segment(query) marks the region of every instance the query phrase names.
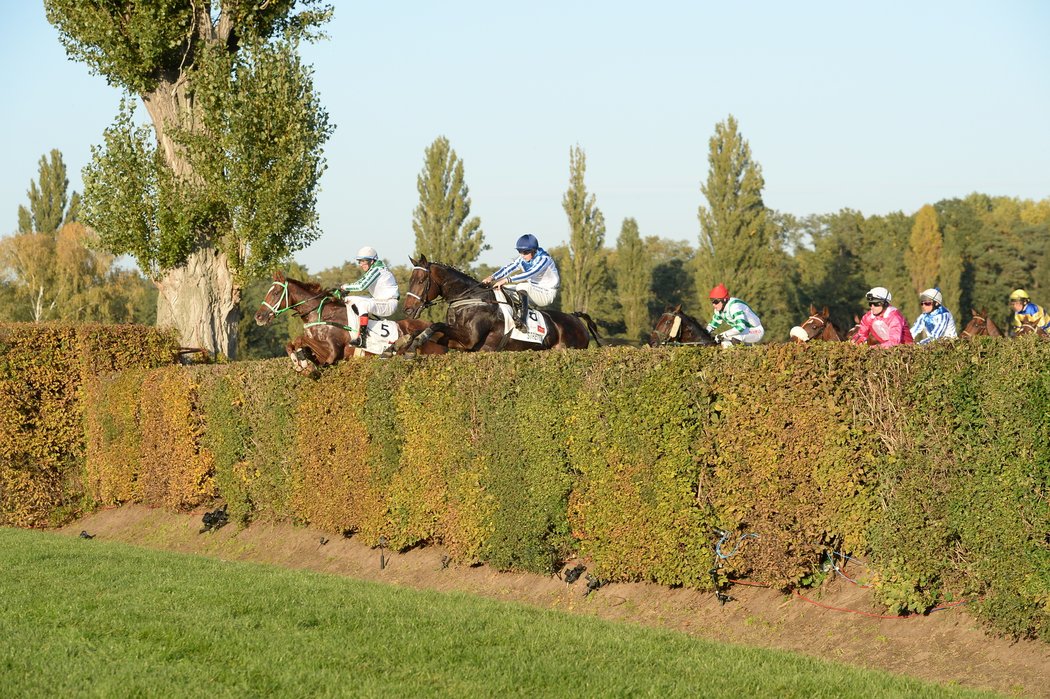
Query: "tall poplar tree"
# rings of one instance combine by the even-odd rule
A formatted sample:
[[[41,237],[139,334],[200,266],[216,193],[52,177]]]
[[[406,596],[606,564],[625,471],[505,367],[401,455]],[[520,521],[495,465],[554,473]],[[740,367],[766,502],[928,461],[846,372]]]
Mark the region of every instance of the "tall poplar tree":
[[[467,269],[475,262],[482,251],[487,249],[478,216],[470,217],[471,201],[464,175],[464,163],[451,148],[447,137],[440,136],[425,150],[424,167],[417,179],[419,203],[414,211],[412,224],[415,235],[415,256],[426,255],[428,259]]]
[[[18,233],[45,233],[54,234],[65,224],[76,220],[79,206],[79,196],[75,191],[69,196],[67,170],[59,150],[53,148],[50,152],[50,161],[45,155],[40,158],[38,171],[39,185],[36,180],[31,180],[27,194],[29,206],[18,205]]]
[[[769,339],[785,335],[794,323],[790,316],[795,312],[795,287],[790,278],[790,266],[762,197],[764,182],[760,165],[753,160],[749,144],[739,133],[737,120],[731,114],[725,121],[717,124],[709,143],[709,173],[701,191],[709,205],[699,207],[700,230],[696,280],[698,294],[705,304],[709,289],[723,282],[732,294],[748,303],[762,319]]]
[[[102,245],[113,254],[130,254],[158,286],[157,324],[176,327],[184,344],[235,357],[240,293],[246,280],[319,237],[314,194],[325,165],[320,150],[332,130],[314,92],[311,71],[299,61],[298,46],[329,18],[331,9],[317,0],[246,3],[240,0],[119,0],[101,3],[78,0],[44,0],[46,13],[70,56],[141,100],[152,122],[152,130],[133,126],[131,101],[126,101],[84,172],[83,219],[99,233]]]
[[[942,236],[935,208],[927,203],[916,213],[909,240],[909,245],[903,258],[916,294],[939,283],[943,242]]]
[[[651,328],[649,316],[649,302],[651,295],[652,267],[653,263],[640,236],[637,221],[633,218],[624,218],[617,241],[616,266],[615,270],[618,301],[622,310],[628,338],[634,340],[642,338]]]
[[[602,252],[605,234],[604,216],[596,204],[596,196],[587,192],[585,181],[586,156],[580,145],[570,148],[570,170],[569,187],[563,197],[563,206],[568,218],[570,231],[568,269],[561,269],[564,300],[562,307],[567,310],[588,312],[605,275]]]

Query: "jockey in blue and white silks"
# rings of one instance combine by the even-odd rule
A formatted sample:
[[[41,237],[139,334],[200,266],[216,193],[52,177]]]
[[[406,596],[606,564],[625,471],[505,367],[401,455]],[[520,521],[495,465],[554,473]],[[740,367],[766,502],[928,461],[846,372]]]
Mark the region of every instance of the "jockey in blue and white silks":
[[[539,246],[537,238],[531,234],[526,234],[517,239],[516,248],[519,255],[482,281],[497,288],[505,285],[518,291],[522,296],[522,309],[517,321],[518,329],[525,329],[529,301],[541,308],[553,302],[560,286],[560,276],[554,260],[544,249]]]
[[[366,246],[359,251],[355,261],[365,274],[355,282],[341,285],[340,292],[348,310],[348,321],[352,310],[358,320],[356,329],[350,322],[351,345],[363,346],[364,341],[362,333],[367,331],[369,313],[384,318],[394,315],[399,301],[399,288],[393,274],[387,269],[374,248]],[[366,292],[371,296],[353,295],[356,292]]]
[[[922,312],[910,329],[913,338],[919,338],[921,333],[925,333],[924,337],[916,342],[921,345],[941,339],[953,339],[957,337],[956,325],[953,316],[942,304],[942,295],[939,289],[932,288],[924,291],[920,294],[920,301]]]

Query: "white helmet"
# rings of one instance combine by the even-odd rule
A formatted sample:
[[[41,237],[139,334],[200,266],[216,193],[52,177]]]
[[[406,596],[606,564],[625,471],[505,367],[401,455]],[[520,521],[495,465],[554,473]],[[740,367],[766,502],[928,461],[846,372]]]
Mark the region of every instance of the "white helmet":
[[[365,246],[358,251],[356,258],[358,260],[377,260],[378,256],[377,252],[373,247]]]
[[[930,288],[920,293],[920,300],[931,301],[939,305],[943,305],[942,293],[936,288]]]
[[[866,295],[866,299],[869,303],[877,301],[880,301],[888,303],[891,301],[892,297],[889,291],[883,287],[873,287]]]

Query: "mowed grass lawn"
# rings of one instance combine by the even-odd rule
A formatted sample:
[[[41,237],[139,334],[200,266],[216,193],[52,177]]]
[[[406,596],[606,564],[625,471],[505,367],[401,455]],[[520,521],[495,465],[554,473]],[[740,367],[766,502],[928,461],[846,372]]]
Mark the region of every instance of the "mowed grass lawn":
[[[674,633],[455,594],[425,592],[357,581],[329,575],[141,549],[117,543],[0,528],[0,697],[245,697],[382,696],[529,697],[976,696],[965,689],[938,686],[780,652],[721,645]]]

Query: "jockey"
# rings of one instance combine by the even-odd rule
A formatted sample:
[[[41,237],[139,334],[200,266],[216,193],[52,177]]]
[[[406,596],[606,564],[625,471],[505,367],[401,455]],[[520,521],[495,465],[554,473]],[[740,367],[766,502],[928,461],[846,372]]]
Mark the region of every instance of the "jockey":
[[[1023,289],[1016,289],[1010,294],[1009,301],[1014,312],[1013,319],[1013,326],[1016,331],[1024,323],[1030,323],[1050,333],[1050,314],[1046,313],[1042,307],[1030,301],[1027,292]]]
[[[729,328],[714,337],[724,347],[730,346],[734,338],[747,344],[754,344],[760,342],[764,335],[764,329],[758,316],[746,303],[739,299],[730,296],[726,287],[720,283],[711,290],[709,295],[714,311],[712,319],[706,328],[709,333],[727,323]]]
[[[364,346],[364,337],[367,332],[368,318],[369,313],[384,318],[391,316],[396,311],[399,299],[399,288],[393,274],[386,267],[374,248],[366,246],[357,251],[356,263],[365,274],[354,283],[340,285],[340,295],[348,307],[348,320],[352,310],[359,320],[357,329],[350,329],[351,337],[350,344],[359,347]],[[350,295],[356,292],[366,292],[371,296]]]
[[[927,335],[916,343],[922,345],[940,339],[952,339],[957,337],[956,326],[953,316],[942,304],[942,294],[938,288],[929,288],[919,295],[922,312],[910,329],[912,337],[918,337],[922,331]]]
[[[528,306],[530,301],[537,306],[542,307],[552,303],[560,286],[560,276],[553,258],[540,246],[536,237],[531,234],[525,234],[518,238],[515,248],[520,255],[483,280],[483,284],[492,284],[493,288],[499,288],[505,285],[519,292],[521,301],[520,315],[515,321],[517,328],[522,331],[527,331],[527,322]]]
[[[902,344],[913,344],[913,339],[907,323],[904,317],[898,309],[890,305],[892,297],[889,291],[883,287],[874,287],[866,295],[870,310],[862,317],[858,330],[851,340],[857,344],[864,344],[872,333],[878,341],[879,347],[890,347]]]

